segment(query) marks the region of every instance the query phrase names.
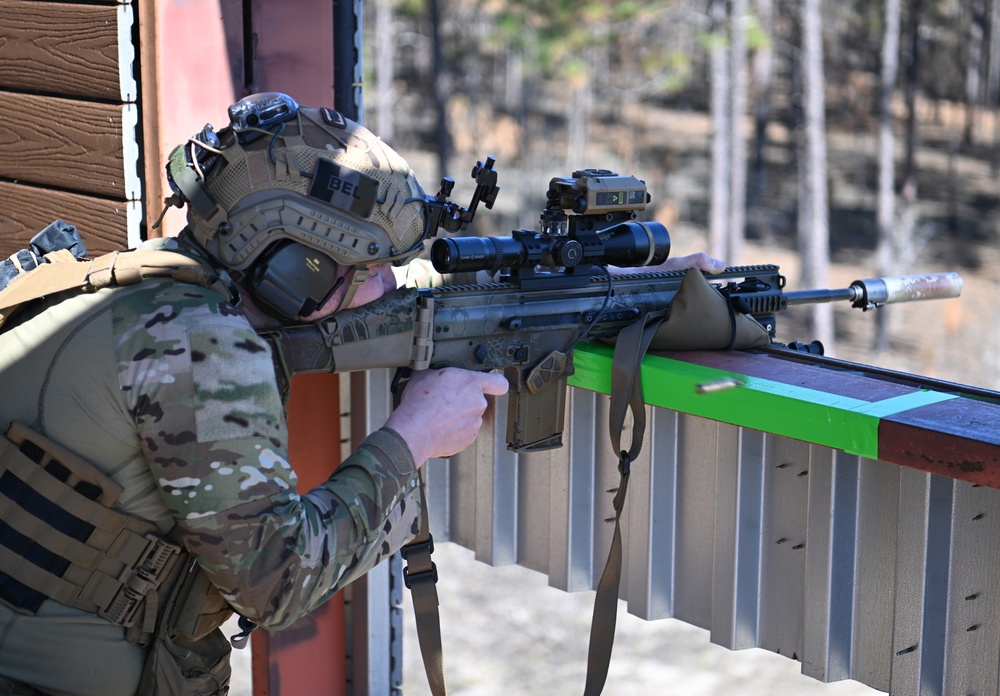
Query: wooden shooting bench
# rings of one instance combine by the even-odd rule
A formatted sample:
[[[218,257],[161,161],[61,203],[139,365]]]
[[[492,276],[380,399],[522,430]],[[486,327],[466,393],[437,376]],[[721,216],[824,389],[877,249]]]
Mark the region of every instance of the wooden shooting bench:
[[[852,679],[893,694],[997,694],[1000,671],[1000,585],[994,567],[1000,539],[1000,394],[803,354],[768,349],[764,351],[680,353],[646,357],[643,364],[644,397],[648,405],[646,438],[640,460],[634,461],[623,523],[625,557],[621,595],[631,613],[643,619],[675,618],[709,630],[712,642],[734,650],[758,647],[800,660],[804,674],[823,681]],[[546,574],[551,586],[568,591],[594,589],[602,571],[613,527],[610,489],[617,487],[618,475],[607,429],[612,351],[602,346],[584,345],[577,352],[563,449],[520,456],[505,450],[505,407],[472,449],[447,462],[431,462],[429,493],[435,539],[453,541],[474,551],[478,560],[494,565],[516,563]]]

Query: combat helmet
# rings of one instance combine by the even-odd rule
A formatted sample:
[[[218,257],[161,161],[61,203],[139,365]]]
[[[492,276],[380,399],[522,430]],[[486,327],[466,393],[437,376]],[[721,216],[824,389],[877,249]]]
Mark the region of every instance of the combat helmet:
[[[403,265],[419,253],[427,236],[424,192],[405,160],[367,129],[331,109],[300,107],[289,95],[273,92],[251,95],[228,107],[229,124],[218,132],[210,125],[171,152],[167,171],[176,204],[186,204],[188,229],[195,239],[266,311],[294,320],[314,312],[343,282],[348,285],[345,307],[367,275],[368,265],[387,262]]]

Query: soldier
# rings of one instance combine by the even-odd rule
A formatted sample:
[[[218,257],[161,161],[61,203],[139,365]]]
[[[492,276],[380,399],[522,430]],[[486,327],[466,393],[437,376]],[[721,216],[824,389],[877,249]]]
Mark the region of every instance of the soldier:
[[[281,629],[307,613],[402,545],[415,531],[417,467],[429,458],[454,454],[474,440],[489,395],[507,391],[503,376],[453,370],[415,374],[397,410],[326,482],[300,497],[287,450],[287,432],[270,353],[251,322],[308,318],[369,301],[395,285],[390,263],[402,263],[420,251],[424,235],[423,192],[404,160],[365,129],[328,110],[298,108],[285,97],[268,106],[286,111],[270,123],[260,120],[262,100],[233,114],[233,127],[178,149],[170,173],[188,202],[188,226],[177,239],[159,240],[153,245],[183,253],[209,268],[226,269],[234,284],[202,287],[163,278],[86,294],[68,293],[24,307],[0,333],[0,423],[20,423],[92,464],[122,487],[114,508],[150,523],[197,558],[197,567],[240,615],[269,629]],[[4,542],[0,586],[0,674],[51,694],[135,694],[147,659],[149,638],[119,624],[135,618],[101,617],[112,609],[92,602],[97,612],[27,595],[7,564],[29,564],[41,545],[51,549],[50,535],[69,534],[89,520],[74,519],[62,530],[42,529],[41,520],[60,503],[41,491],[33,535],[18,529],[22,541]],[[305,257],[313,265],[305,277],[298,272]],[[68,550],[65,557],[72,565],[85,565]],[[73,581],[85,589],[89,577]]]
[[[177,237],[150,241],[143,249],[171,255],[171,275],[112,282],[97,292],[65,291],[25,304],[0,328],[0,428],[12,427],[0,444],[0,680],[0,693],[91,694],[226,693],[229,643],[217,627],[233,612],[271,631],[283,628],[311,611],[413,537],[419,509],[418,467],[429,458],[453,455],[474,441],[489,396],[508,390],[503,376],[450,369],[415,373],[393,414],[322,484],[300,496],[288,454],[284,410],[269,346],[255,331],[273,322],[306,321],[370,301],[396,286],[392,270],[418,255],[427,236],[423,190],[401,157],[364,128],[329,109],[300,108],[290,97],[274,93],[247,98],[229,108],[230,124],[217,133],[210,126],[173,152],[168,170],[177,203],[187,205],[187,226]],[[688,264],[715,266],[715,261],[698,254]],[[131,275],[115,266],[115,279]]]

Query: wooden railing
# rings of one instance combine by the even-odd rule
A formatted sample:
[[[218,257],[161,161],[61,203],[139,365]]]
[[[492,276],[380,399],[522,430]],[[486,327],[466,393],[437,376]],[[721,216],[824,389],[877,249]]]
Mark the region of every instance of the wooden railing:
[[[997,694],[1000,671],[1000,581],[994,569],[1000,541],[1000,394],[850,364],[782,353],[713,352],[647,356],[642,367],[649,424],[641,458],[632,465],[625,525],[625,567],[621,595],[631,613],[646,619],[673,617],[709,630],[712,641],[734,650],[758,646],[801,661],[804,674],[825,681],[852,679],[897,694]],[[430,463],[430,505],[434,535],[473,549],[478,559],[493,565],[516,563],[547,574],[551,586],[569,591],[595,588],[611,541],[611,493],[619,479],[608,433],[610,350],[587,345],[577,351],[564,448],[519,456],[505,450],[503,406],[472,449],[451,460]],[[708,383],[733,385],[716,391],[697,388]]]

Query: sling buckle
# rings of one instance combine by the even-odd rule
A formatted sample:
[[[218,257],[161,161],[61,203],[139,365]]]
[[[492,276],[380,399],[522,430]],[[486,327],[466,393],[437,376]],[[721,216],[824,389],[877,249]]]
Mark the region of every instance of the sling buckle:
[[[427,561],[430,561],[430,557],[434,550],[433,536],[428,534],[426,540],[413,542],[401,548],[400,553],[408,565],[403,568],[403,580],[406,587],[410,590],[412,581],[420,581],[429,578],[436,584],[438,580],[437,568],[435,563],[430,562],[430,569],[422,571],[410,572],[409,567],[411,554],[427,552]]]
[[[429,577],[435,584],[438,582],[438,574],[436,564],[432,562],[430,570],[420,572],[410,573],[408,568],[404,568],[402,572],[404,584],[407,589],[411,589],[414,581],[420,582]]]
[[[428,538],[424,541],[415,541],[400,548],[400,552],[403,558],[408,561],[410,553],[419,552],[426,550],[428,554],[433,554],[434,548],[433,536],[428,533]]]

